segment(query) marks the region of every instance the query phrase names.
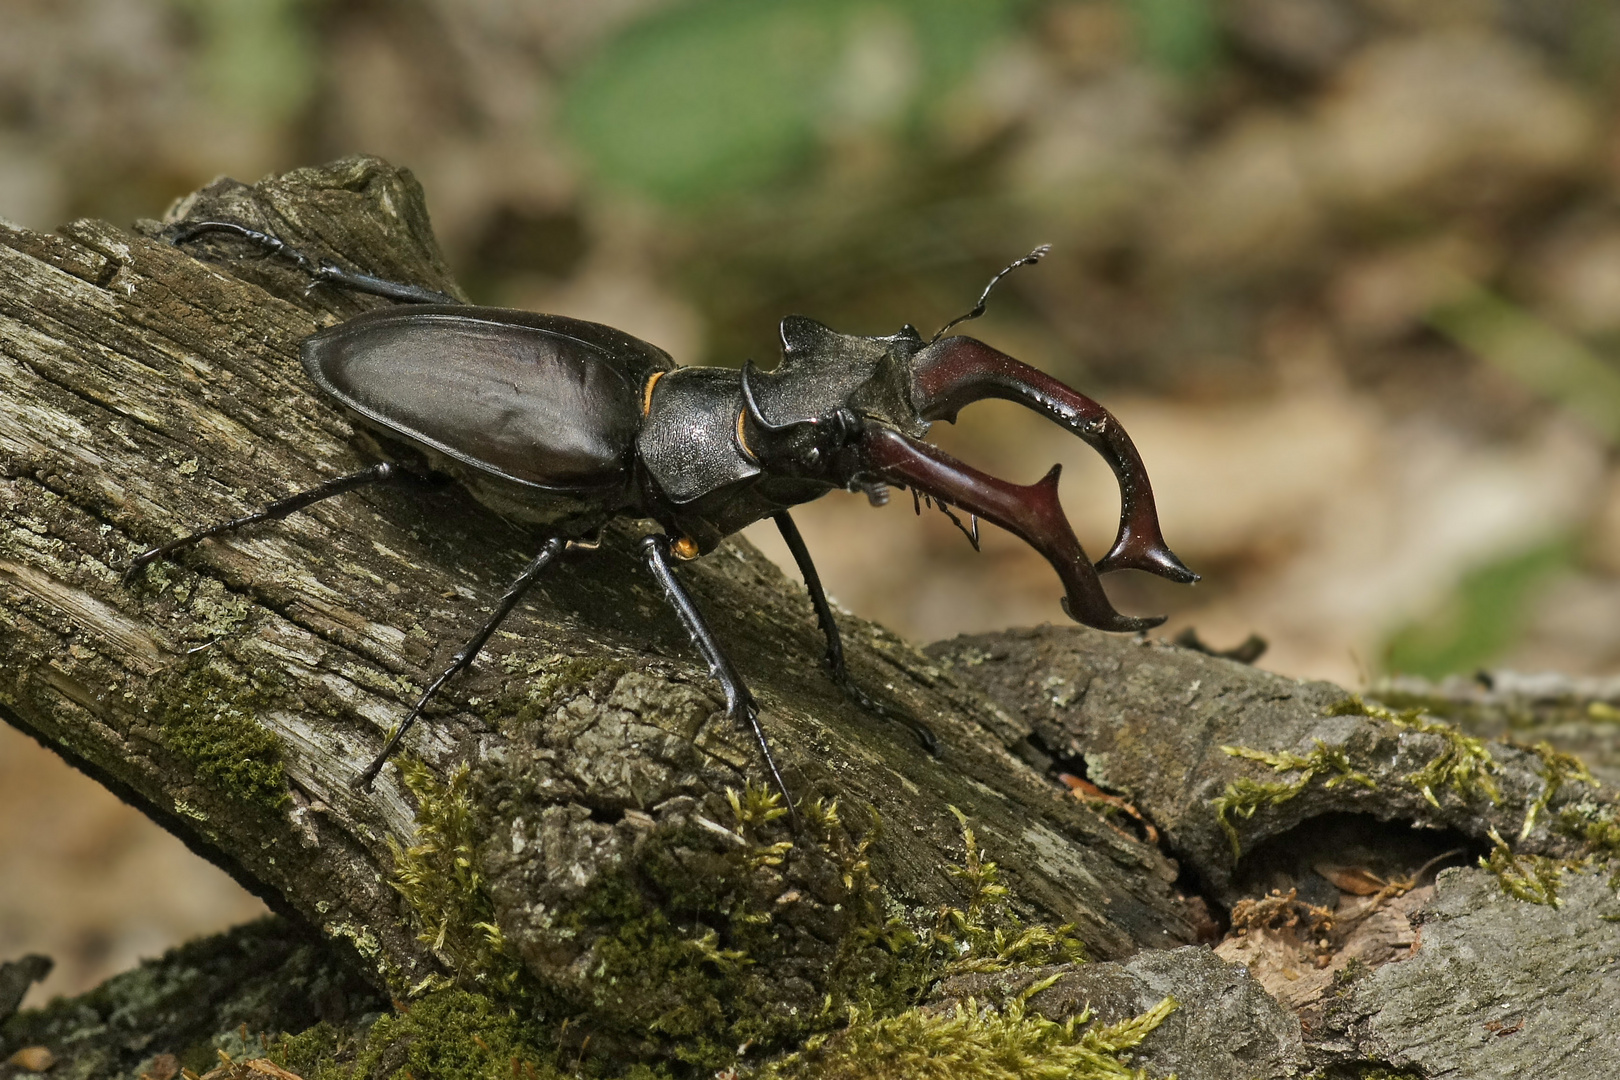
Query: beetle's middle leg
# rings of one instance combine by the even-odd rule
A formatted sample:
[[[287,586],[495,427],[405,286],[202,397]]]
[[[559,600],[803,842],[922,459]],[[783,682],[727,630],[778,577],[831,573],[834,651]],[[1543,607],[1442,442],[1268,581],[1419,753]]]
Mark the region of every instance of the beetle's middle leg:
[[[779,511],[773,517],[799,568],[827,643],[825,658],[834,682],[861,708],[898,723],[910,730],[929,753],[937,756],[939,752],[938,741],[931,729],[904,711],[878,701],[861,689],[848,674],[839,630],[816,569],[802,537],[787,511]]]
[[[778,768],[758,716],[758,704],[707,625],[690,595],[675,576],[670,560],[669,537],[655,533],[644,537],[641,543],[648,565],[693,641],[707,662],[712,675],[721,685],[726,699],[728,715],[735,721],[750,728],[756,739],[777,789],[781,792],[795,833],[800,832],[800,820],[792,798]]]
[[[428,686],[406,717],[394,731],[376,757],[350,784],[356,790],[369,791],[374,780],[428,703],[455,674],[471,665],[488,639],[507,617],[544,570],[568,548],[569,541],[559,536],[547,541],[540,551],[503,595],[490,616],[453,658],[451,662]]]

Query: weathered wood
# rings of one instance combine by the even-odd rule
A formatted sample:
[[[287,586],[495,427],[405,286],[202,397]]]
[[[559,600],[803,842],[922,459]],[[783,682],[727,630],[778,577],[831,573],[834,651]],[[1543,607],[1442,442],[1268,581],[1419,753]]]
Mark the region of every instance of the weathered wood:
[[[1487,757],[1474,780],[1466,770],[1425,787],[1413,777],[1454,749],[1458,731],[1424,730],[1434,719],[1400,723],[1364,713],[1349,692],[1332,684],[1288,679],[1187,649],[1080,630],[1046,627],[961,638],[930,645],[926,653],[949,670],[983,689],[1016,721],[1006,734],[1032,738],[1051,752],[1081,763],[1092,780],[1129,799],[1163,831],[1168,847],[1210,896],[1228,905],[1243,895],[1233,889],[1237,860],[1216,811],[1218,798],[1239,782],[1299,782],[1306,769],[1278,770],[1234,750],[1310,757],[1319,747],[1344,751],[1346,766],[1366,779],[1356,782],[1329,768],[1317,774],[1286,799],[1260,803],[1249,816],[1228,815],[1242,852],[1326,814],[1346,813],[1459,835],[1482,851],[1492,847],[1491,831],[1513,839],[1519,853],[1566,857],[1582,849],[1575,838],[1556,829],[1560,809],[1596,799],[1609,804],[1609,794],[1573,777],[1557,782],[1525,832],[1526,817],[1549,788],[1549,760],[1529,746],[1474,741]]]
[[[540,542],[455,493],[364,491],[203,546],[125,586],[118,580],[133,553],[198,525],[224,519],[361,464],[348,424],[306,384],[295,357],[302,336],[376,301],[314,290],[294,271],[226,239],[177,248],[97,222],[80,220],[52,235],[0,230],[0,708],[6,718],[119,792],[273,905],[353,944],[377,974],[407,986],[457,960],[422,943],[396,890],[389,842],[411,844],[416,804],[390,768],[369,796],[346,785]],[[591,943],[558,935],[551,920],[665,830],[711,822],[725,811],[724,792],[763,778],[756,749],[724,719],[720,695],[633,554],[631,525],[613,530],[601,554],[550,574],[407,745],[442,782],[460,761],[474,764],[480,844],[496,921],[533,976],[565,993]],[[934,761],[903,731],[849,705],[821,670],[818,631],[805,592],[740,540],[681,571],[758,696],[790,785],[805,797],[838,797],[855,832],[881,819],[873,872],[896,910],[929,911],[960,896],[942,867],[963,857],[953,804],[970,818],[1029,916],[1071,923],[1100,958],[1195,937],[1168,860],[1071,803],[992,734],[1006,722],[979,694],[879,628],[847,618],[847,646],[855,679],[926,717],[945,745]],[[352,159],[247,186],[223,180],[176,206],[174,219],[220,217],[268,229],[313,255],[450,291],[413,178],[372,159]],[[789,860],[783,892],[810,871]],[[784,998],[819,1006],[807,985]]]
[[[633,552],[638,522],[614,526],[600,554],[551,572],[407,743],[416,789],[390,768],[368,796],[347,785],[541,542],[455,492],[368,490],[202,546],[122,584],[131,554],[197,525],[227,518],[361,464],[351,427],[307,385],[295,358],[301,338],[376,301],[308,287],[296,272],[221,238],[176,251],[147,222],[137,234],[79,221],[49,235],[0,226],[0,715],[118,792],[286,914],[352,952],[374,983],[400,993],[447,976],[485,988],[518,985],[560,1039],[624,1061],[671,1054],[694,1067],[738,1052],[693,1056],[695,1040],[753,1030],[727,992],[759,1011],[768,1049],[787,1049],[831,987],[878,986],[869,955],[889,916],[925,931],[942,906],[963,902],[961,812],[998,865],[1023,917],[1073,926],[1098,960],[1187,943],[1209,928],[1178,888],[1230,904],[1245,887],[1234,857],[1332,814],[1441,830],[1483,855],[1507,837],[1520,855],[1611,854],[1614,803],[1551,749],[1485,743],[1348,701],[1346,692],[1141,639],[1050,627],[941,642],[921,652],[853,616],[843,620],[855,679],[924,717],[945,743],[940,760],[845,700],[822,671],[820,635],[804,590],[740,540],[680,570],[757,695],[790,785],[805,801],[838,798],[841,822],[798,835],[729,804],[728,794],[763,787],[763,766]],[[1410,1012],[1467,984],[1453,969],[1468,942],[1436,934],[1422,963],[1366,981],[1303,1029],[1238,968],[1192,949],[1082,970],[1041,968],[935,988],[935,1002],[1063,975],[1029,1004],[1062,1019],[1095,995],[1111,1020],[1174,991],[1187,1009],[1146,1052],[1160,1067],[1188,1074],[1277,1076],[1393,1057],[1424,1071],[1478,1061],[1479,1037],[1430,1037]],[[176,206],[173,219],[224,218],[267,229],[315,256],[453,292],[410,174],[359,158],[246,185],[222,180]],[[1515,1002],[1571,1000],[1610,978],[1591,963],[1610,892],[1570,876],[1566,910],[1502,900],[1490,876],[1472,869],[1433,905],[1439,916],[1531,936],[1579,920],[1546,957],[1582,978],[1544,992],[1535,943],[1493,959]],[[1045,774],[1057,762],[1130,800],[1158,830],[1163,851],[1065,797]],[[129,1068],[137,1051],[90,1040],[73,1060]],[[56,1014],[24,1014],[7,1027],[15,1040],[58,1030]],[[1584,1039],[1595,1021],[1559,1003],[1562,1029]],[[1459,1006],[1449,1025],[1468,1032],[1485,1007]],[[273,987],[280,960],[251,977]],[[277,1006],[267,1025],[302,1016]]]

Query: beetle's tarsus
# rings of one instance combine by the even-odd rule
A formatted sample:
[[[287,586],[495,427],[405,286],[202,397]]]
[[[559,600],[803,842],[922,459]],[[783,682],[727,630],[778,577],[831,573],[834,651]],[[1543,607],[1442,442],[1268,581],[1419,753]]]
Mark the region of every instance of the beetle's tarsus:
[[[370,764],[351,784],[358,790],[367,790],[385,763],[420,716],[427,704],[454,675],[472,664],[488,639],[507,617],[545,569],[567,549],[569,541],[560,536],[548,540],[515,581],[508,587],[490,616],[473,636],[456,654],[449,665],[429,684],[412,709]]]
[[[801,822],[792,796],[781,774],[758,716],[757,702],[712,633],[692,599],[675,575],[670,560],[670,540],[665,534],[654,533],[642,538],[641,546],[649,567],[694,643],[707,662],[711,675],[720,683],[726,698],[727,712],[730,718],[753,733],[777,790],[781,793],[795,834],[801,833]]]

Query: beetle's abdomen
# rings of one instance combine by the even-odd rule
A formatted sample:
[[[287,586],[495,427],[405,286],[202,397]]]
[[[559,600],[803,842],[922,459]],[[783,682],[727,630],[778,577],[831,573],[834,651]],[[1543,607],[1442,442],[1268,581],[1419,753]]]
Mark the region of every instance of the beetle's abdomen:
[[[647,375],[672,365],[660,350],[615,331],[567,319],[499,309],[437,306],[380,310],[312,335],[302,346],[302,361],[311,378],[370,427],[449,457],[475,471],[549,489],[571,492],[622,487],[627,483],[634,440],[640,423],[641,389]]]

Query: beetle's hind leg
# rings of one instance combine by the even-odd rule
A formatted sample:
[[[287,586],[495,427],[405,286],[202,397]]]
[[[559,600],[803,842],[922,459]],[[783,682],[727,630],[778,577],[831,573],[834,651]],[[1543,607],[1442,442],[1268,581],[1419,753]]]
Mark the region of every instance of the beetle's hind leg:
[[[128,585],[147,564],[211,537],[264,521],[283,519],[297,511],[336,495],[375,483],[405,481],[424,482],[424,478],[397,465],[384,462],[360,471],[331,479],[311,488],[274,502],[252,513],[207,527],[150,549],[136,556],[124,574],[124,583]]]
[[[834,682],[860,707],[906,727],[929,753],[938,756],[939,750],[938,741],[931,729],[904,711],[874,699],[859,687],[849,675],[841,643],[841,635],[812,559],[802,537],[787,511],[779,511],[773,517],[799,568],[827,643],[825,658]]]
[[[209,233],[222,233],[235,236],[260,248],[266,256],[286,259],[311,279],[311,288],[319,284],[328,284],[405,303],[432,304],[458,304],[462,302],[454,296],[419,286],[391,281],[372,275],[345,269],[329,262],[315,260],[272,234],[230,222],[220,221],[197,221],[176,226],[166,234],[167,241],[177,246]]]
[[[545,569],[568,549],[569,541],[563,538],[551,538],[501,597],[492,614],[422,694],[407,716],[394,731],[373,761],[350,783],[355,790],[369,791],[374,780],[428,703],[455,674],[471,665],[488,639],[507,617]]]
[[[729,717],[752,730],[775,785],[782,795],[795,833],[800,832],[800,820],[792,797],[781,775],[758,717],[758,704],[707,625],[691,597],[675,576],[670,560],[669,538],[662,534],[652,534],[642,538],[642,549],[651,570],[693,641],[708,664],[711,674],[722,685]]]

